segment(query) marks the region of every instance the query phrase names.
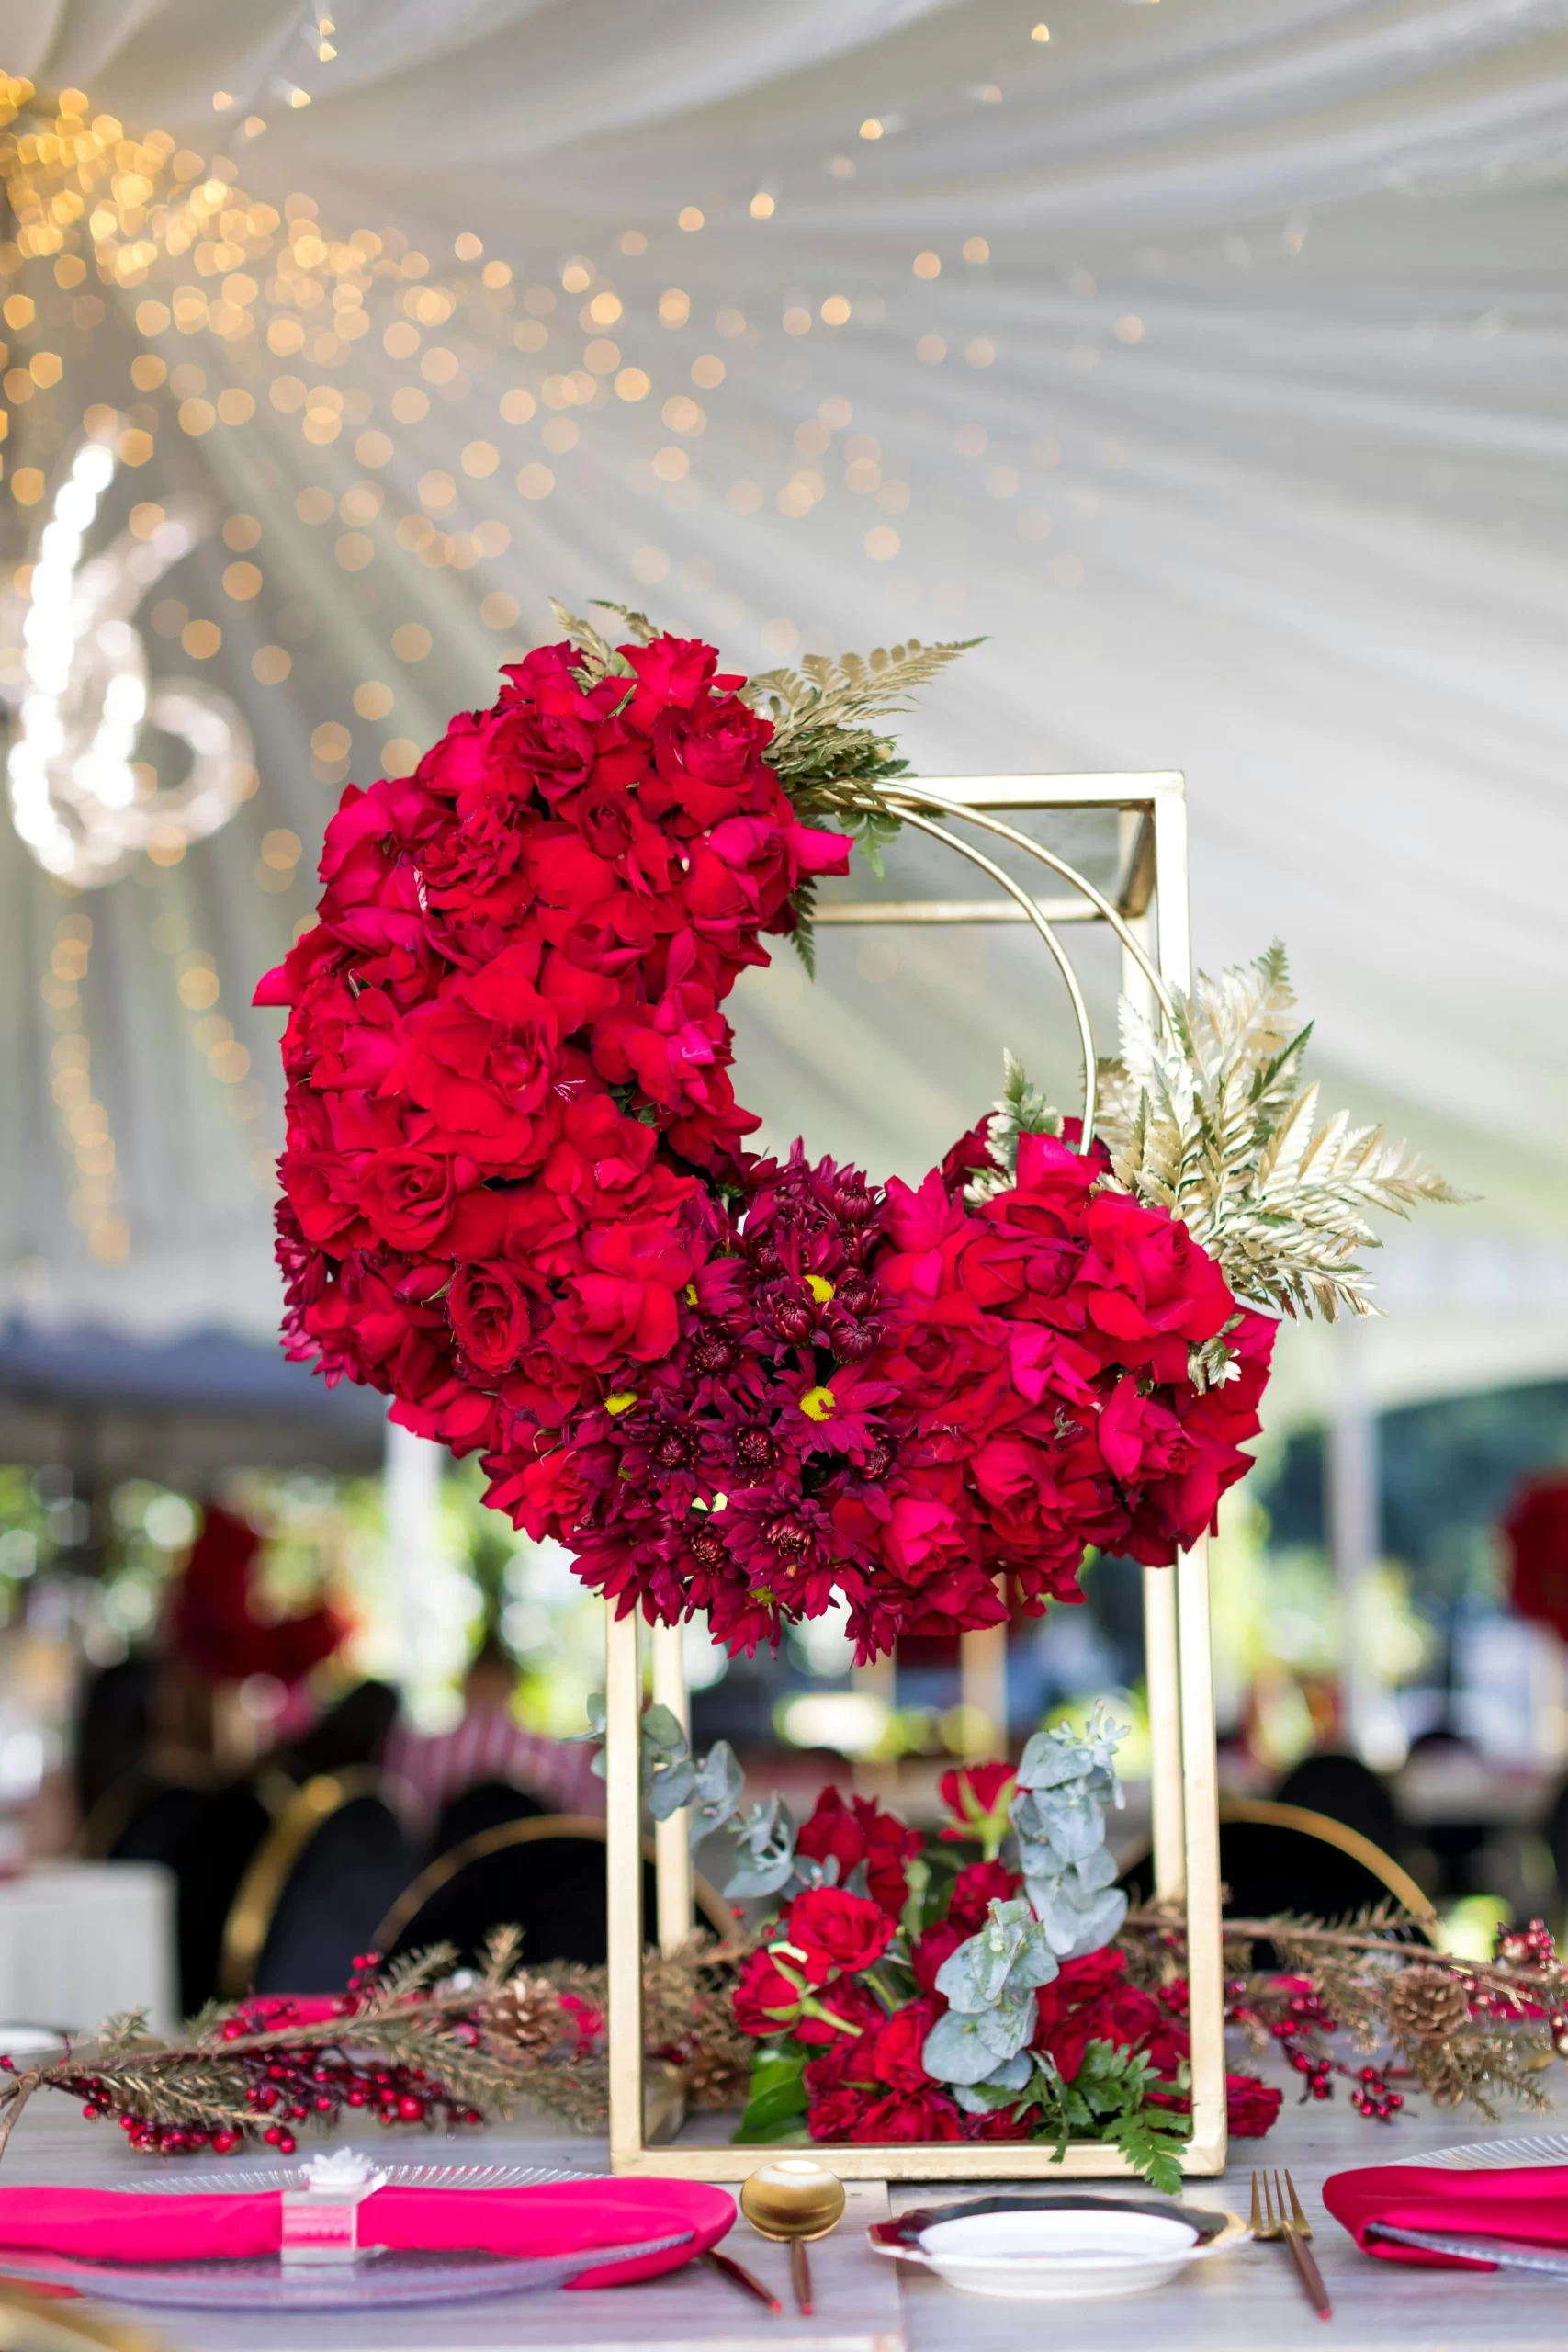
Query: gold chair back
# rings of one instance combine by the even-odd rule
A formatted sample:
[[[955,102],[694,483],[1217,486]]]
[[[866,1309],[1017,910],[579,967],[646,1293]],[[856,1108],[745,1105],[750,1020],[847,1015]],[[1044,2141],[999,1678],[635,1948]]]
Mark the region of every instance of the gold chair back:
[[[240,1999],[249,1989],[289,1877],[303,1853],[328,1819],[354,1801],[380,1793],[379,1775],[370,1767],[353,1767],[333,1774],[316,1775],[294,1791],[275,1813],[273,1823],[244,1873],[225,1923],[219,1966],[218,1991],[221,1998]]]
[[[392,1951],[405,1929],[430,1899],[470,1864],[506,1849],[561,1838],[606,1843],[606,1822],[598,1815],[536,1815],[479,1832],[436,1858],[419,1874],[382,1922],[376,1938],[376,1948],[384,1952]],[[723,1938],[734,1930],[734,1915],[716,1890],[699,1873],[693,1878],[694,1903],[704,1922]],[[645,1863],[656,1861],[655,1839],[649,1835],[641,1841]]]

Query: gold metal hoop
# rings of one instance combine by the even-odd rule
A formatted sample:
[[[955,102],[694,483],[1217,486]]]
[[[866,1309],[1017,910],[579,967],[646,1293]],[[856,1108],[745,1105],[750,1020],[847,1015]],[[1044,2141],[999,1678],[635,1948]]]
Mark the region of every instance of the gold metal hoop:
[[[1028,890],[973,844],[918,811],[933,808],[998,836],[1037,860],[1084,894],[1111,927],[1145,978],[1168,1024],[1176,1028],[1175,1005],[1156,967],[1118,910],[1091,882],[1055,853],[993,815],[917,786],[890,786],[883,798],[905,822],[934,839],[985,873],[1013,899],[1050,951],[1067,991],[1077,1029],[1084,1072],[1081,1131],[1075,1148],[1080,1156],[1091,1149],[1098,1102],[1098,1065],[1091,1023],[1077,973],[1053,926]],[[874,803],[859,804],[869,812]]]

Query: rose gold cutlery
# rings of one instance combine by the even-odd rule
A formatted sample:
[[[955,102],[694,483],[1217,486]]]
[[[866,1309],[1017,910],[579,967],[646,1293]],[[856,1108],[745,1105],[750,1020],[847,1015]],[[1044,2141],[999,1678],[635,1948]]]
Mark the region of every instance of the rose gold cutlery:
[[[1267,2171],[1261,2175],[1262,2196],[1260,2211],[1259,2172],[1253,2171],[1250,2227],[1255,2239],[1262,2241],[1282,2240],[1288,2248],[1303,2290],[1321,2320],[1332,2317],[1332,2306],[1317,2265],[1307,2245],[1312,2232],[1288,2169],[1284,2174],[1284,2187],[1276,2170],[1271,2190]]]

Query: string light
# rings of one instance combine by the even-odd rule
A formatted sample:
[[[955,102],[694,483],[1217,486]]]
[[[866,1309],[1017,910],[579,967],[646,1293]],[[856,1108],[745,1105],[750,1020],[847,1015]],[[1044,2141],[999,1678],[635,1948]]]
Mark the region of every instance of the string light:
[[[100,282],[131,293],[139,332],[171,354],[201,334],[230,348],[242,382],[209,384],[199,368],[138,354],[137,390],[169,393],[168,409],[144,402],[120,418],[113,453],[121,467],[149,461],[162,429],[205,438],[258,418],[275,433],[293,430],[323,453],[340,444],[365,475],[380,474],[390,494],[329,540],[342,572],[369,573],[387,560],[461,573],[506,548],[507,526],[481,509],[469,528],[463,506],[515,493],[524,508],[559,494],[600,406],[652,402],[673,438],[636,457],[626,475],[629,488],[681,510],[702,500],[690,425],[670,421],[669,379],[637,345],[648,315],[584,253],[558,259],[548,282],[529,284],[468,229],[456,236],[445,269],[392,227],[339,234],[301,191],[275,205],[247,195],[231,157],[198,154],[162,130],[135,134],[72,89],[29,113],[30,85],[0,80],[0,165],[16,220],[15,243],[0,243],[0,281],[24,265],[50,264],[63,292],[96,267]],[[790,289],[771,333],[819,340],[890,314],[880,296],[843,294],[830,288]],[[463,403],[481,395],[444,465],[396,471],[396,426],[419,424],[442,398]],[[818,511],[826,493],[808,467],[761,482],[734,481],[728,499],[737,513],[772,505],[796,521]],[[299,676],[298,644],[314,627],[309,601],[290,595],[272,623],[280,643],[244,648],[258,684]],[[403,379],[368,390],[332,380],[363,336],[374,334]],[[229,631],[260,611],[261,565],[241,560],[223,569]],[[728,380],[726,360],[687,345],[677,368],[691,388],[712,392]],[[186,614],[177,631],[193,660],[208,659],[223,643],[218,616]],[[660,328],[677,334],[694,323],[691,294],[669,285],[651,298]],[[739,308],[724,307],[707,329],[751,351],[761,333]],[[543,362],[524,382],[485,381],[479,372],[513,350]],[[708,191],[677,216],[688,232],[710,226],[726,208],[722,193]],[[762,221],[778,209],[776,190],[753,187],[736,208]],[[502,424],[525,429],[533,450],[483,436],[497,402]],[[946,338],[928,332],[913,355],[925,367],[951,360]],[[886,111],[858,126],[873,143],[904,128],[903,117]],[[968,366],[991,365],[996,348],[983,334],[957,345]],[[476,582],[474,612],[506,610],[506,592]],[[629,228],[614,241],[622,255],[647,254],[649,237]],[[326,40],[331,22],[312,8],[302,25],[307,39]],[[948,274],[933,251],[914,261],[923,280]],[[985,238],[963,243],[965,263],[989,261]],[[50,401],[29,367],[19,399]],[[343,772],[336,760],[311,763],[322,782]],[[379,601],[373,576],[363,581],[365,613]],[[827,167],[852,177],[854,164],[840,156]],[[341,479],[322,502],[335,511]]]
[[[221,1006],[221,986],[215,959],[209,953],[190,944],[189,925],[184,914],[170,909],[152,919],[151,936],[154,948],[173,960],[178,1001],[190,1019],[190,1040],[220,1092],[230,1117],[252,1138],[247,1165],[251,1180],[268,1194],[276,1190],[276,1161],[258,1136],[266,1101],[260,1087],[250,1076],[251,1056]],[[266,887],[287,888],[302,848],[298,836],[282,828],[265,837],[262,846],[264,871],[284,876]]]
[[[130,1227],[118,1207],[120,1189],[116,1148],[107,1112],[92,1091],[90,1046],[82,1012],[81,988],[87,976],[94,933],[92,919],[74,912],[57,921],[49,968],[39,985],[47,1016],[57,1034],[51,1052],[51,1091],[59,1114],[62,1141],[73,1159],[77,1180],[66,1201],[67,1216],[85,1233],[89,1252],[103,1264],[121,1263],[130,1253]]]

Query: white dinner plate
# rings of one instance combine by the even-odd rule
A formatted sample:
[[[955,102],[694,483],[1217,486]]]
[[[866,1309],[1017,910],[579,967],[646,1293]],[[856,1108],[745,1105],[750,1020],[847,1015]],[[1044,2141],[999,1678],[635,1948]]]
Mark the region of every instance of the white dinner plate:
[[[1136,2293],[1165,2283],[1185,2267],[1247,2237],[1247,2227],[1239,2216],[1155,2197],[1089,2197],[1081,2192],[1059,2191],[1030,2196],[1014,2193],[908,2211],[867,2231],[874,2252],[931,2268],[947,2283],[965,2292],[1035,2300],[1100,2300]]]

